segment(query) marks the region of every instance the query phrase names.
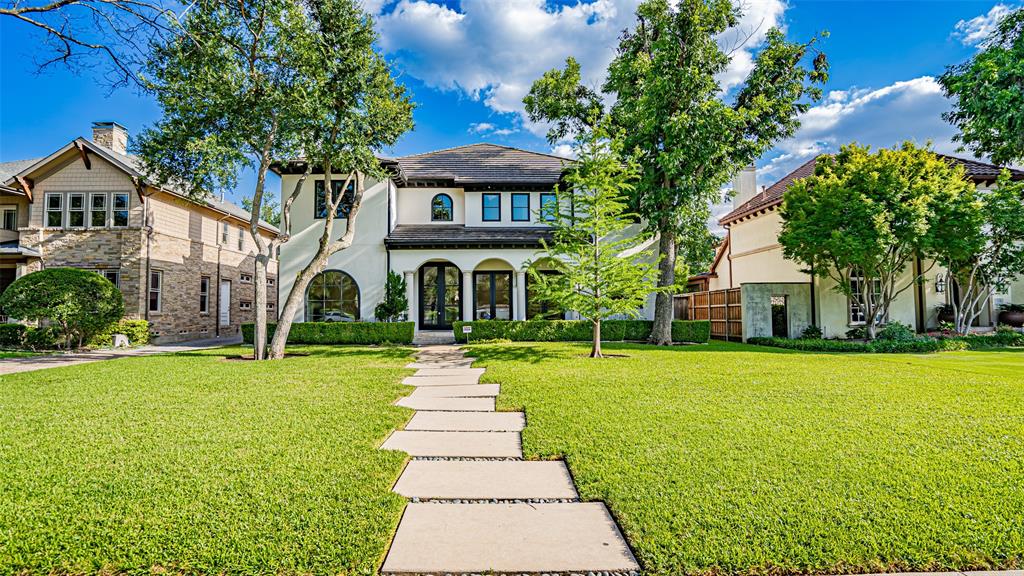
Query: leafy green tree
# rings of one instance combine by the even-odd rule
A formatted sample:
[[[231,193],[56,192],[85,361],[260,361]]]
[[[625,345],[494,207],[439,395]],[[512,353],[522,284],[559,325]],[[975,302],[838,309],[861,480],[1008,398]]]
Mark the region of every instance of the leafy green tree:
[[[977,155],[989,155],[996,164],[1006,164],[1024,161],[1024,64],[1024,8],[1018,8],[1003,18],[979,51],[966,63],[949,67],[939,79],[946,95],[954,99],[952,110],[943,114],[943,118],[961,130],[954,138]]]
[[[816,38],[805,43],[789,42],[778,28],[769,31],[744,84],[726,101],[718,76],[725,72],[732,57],[718,45],[718,37],[738,23],[741,11],[728,0],[647,0],[638,7],[636,28],[623,34],[602,90],[611,104],[609,111],[615,126],[624,131],[624,148],[640,166],[640,176],[629,201],[659,238],[660,267],[652,343],[671,344],[672,298],[680,236],[694,231],[693,222],[705,223],[720,189],[738,169],[751,163],[778,141],[793,134],[799,125],[798,116],[822,95],[817,85],[828,79],[825,55],[812,51]],[[550,71],[535,83],[525,101],[530,120],[554,123],[547,137],[553,142],[593,125],[588,120],[598,100],[596,93],[581,86],[578,65],[570,59],[564,71]]]
[[[74,344],[78,347],[119,320],[124,314],[122,295],[115,285],[99,274],[75,268],[49,268],[17,278],[0,296],[0,306],[9,316],[22,320],[35,321],[46,320],[59,327],[67,350]]]
[[[864,312],[866,334],[873,339],[879,326],[886,322],[890,305],[898,296],[923,280],[931,266],[915,274],[908,272],[915,257],[929,255],[946,232],[936,225],[936,211],[971,193],[973,186],[966,178],[963,166],[940,159],[927,149],[906,142],[902,147],[872,152],[869,147],[852,144],[843,147],[835,157],[819,157],[814,176],[796,181],[786,192],[780,211],[783,223],[779,241],[787,258],[806,265],[813,274],[833,279],[837,291],[859,302]]]
[[[356,230],[356,224],[368,178],[379,181],[389,177],[375,154],[383,148],[394,144],[401,135],[412,129],[412,104],[404,87],[395,81],[386,61],[374,48],[376,36],[371,19],[355,0],[310,0],[309,25],[315,35],[316,74],[304,90],[313,95],[313,104],[307,112],[302,132],[301,145],[307,160],[306,172],[297,182],[290,196],[286,199],[282,217],[283,228],[288,229],[291,206],[300,193],[305,179],[315,166],[324,174],[325,182],[332,182],[335,172],[346,175],[338,193],[328,194],[324,226],[315,252],[309,262],[297,275],[283,307],[270,346],[270,358],[282,358],[293,319],[302,305],[306,289],[315,276],[325,269],[330,256],[351,246]],[[345,216],[343,233],[335,239],[334,229],[340,207]],[[341,193],[352,185],[353,194]]]
[[[559,304],[562,308],[575,311],[593,323],[592,358],[601,357],[601,320],[618,315],[637,316],[647,297],[655,288],[655,267],[641,250],[645,239],[626,230],[634,224],[635,215],[628,213],[628,194],[637,175],[637,167],[623,158],[621,138],[610,138],[603,127],[598,127],[576,145],[578,160],[566,175],[565,188],[556,189],[559,210],[555,214],[552,243],[543,243],[542,255],[558,273],[546,275],[530,265],[531,291],[541,300]]]
[[[281,215],[280,204],[277,200],[269,196],[264,198],[260,218],[264,221],[276,227],[280,226]],[[243,198],[241,203],[243,208],[251,213],[253,206],[252,196]]]
[[[392,322],[397,321],[408,311],[408,300],[406,295],[407,285],[402,275],[392,271],[388,271],[385,287],[385,294],[384,299],[375,307],[375,316],[378,321],[383,321]]]
[[[930,248],[936,260],[948,270],[948,285],[956,285],[959,298],[952,301],[956,331],[966,335],[970,327],[986,307],[994,292],[1005,290],[1009,283],[1024,272],[1024,181],[1012,182],[1008,172],[1004,171],[993,188],[984,191],[969,186],[958,194],[941,191],[942,198],[936,204],[933,226],[942,233],[935,233]]]
[[[172,36],[154,44],[147,66],[146,86],[161,106],[163,117],[156,125],[145,130],[134,143],[146,170],[157,183],[178,186],[194,199],[202,199],[215,190],[233,188],[242,170],[254,169],[256,179],[250,202],[249,230],[257,250],[255,273],[255,319],[254,358],[265,358],[267,311],[267,268],[281,238],[265,241],[258,228],[263,209],[267,171],[275,159],[297,155],[304,119],[313,104],[308,88],[318,62],[314,36],[310,30],[307,6],[301,0],[245,0],[225,3],[214,0],[200,0],[192,5]]]

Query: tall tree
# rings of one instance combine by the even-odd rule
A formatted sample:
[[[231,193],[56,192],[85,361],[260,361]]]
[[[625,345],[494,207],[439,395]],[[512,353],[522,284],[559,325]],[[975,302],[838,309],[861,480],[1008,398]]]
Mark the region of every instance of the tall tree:
[[[952,110],[943,114],[943,118],[957,127],[961,132],[953,138],[977,155],[989,155],[995,163],[1006,164],[1024,161],[1024,6],[1011,12],[1002,19],[979,51],[966,63],[949,67],[939,79],[946,95],[954,99]]]
[[[948,285],[955,286],[957,298],[952,299],[956,330],[965,335],[985,308],[995,292],[1005,290],[1009,283],[1024,272],[1024,182],[1011,182],[1008,172],[1004,171],[992,189],[979,190],[971,186],[957,190],[943,190],[937,195],[932,226],[941,232],[932,235],[933,240],[930,248],[936,260],[947,269]]]
[[[872,152],[868,146],[845,145],[836,156],[818,158],[814,176],[798,180],[786,191],[780,211],[782,226],[779,241],[787,258],[806,265],[812,274],[833,279],[836,290],[859,304],[869,338],[874,338],[877,328],[887,321],[890,306],[897,297],[922,281],[932,266],[913,273],[910,265],[916,257],[930,255],[946,231],[935,225],[937,210],[949,206],[962,196],[971,194],[973,186],[966,178],[963,166],[939,158],[928,150],[906,142],[901,148]]]
[[[639,251],[645,238],[624,232],[634,224],[634,214],[628,213],[628,195],[637,176],[637,167],[622,156],[622,139],[610,138],[603,127],[597,127],[575,146],[578,160],[568,171],[564,188],[556,189],[557,209],[554,217],[552,242],[543,244],[542,255],[550,260],[558,274],[543,274],[530,265],[531,290],[541,300],[559,304],[562,308],[576,311],[593,324],[591,357],[602,357],[601,342],[602,320],[618,315],[637,316],[646,299],[655,288],[654,276],[655,265],[649,262],[651,255]]]
[[[672,300],[679,236],[693,229],[692,222],[708,220],[711,203],[736,171],[754,161],[779,140],[793,134],[799,125],[798,117],[822,93],[817,85],[827,80],[827,62],[823,54],[812,49],[817,38],[801,43],[788,41],[779,29],[770,29],[743,85],[726,96],[718,79],[732,58],[716,41],[727,29],[737,26],[741,11],[728,0],[682,0],[676,4],[665,0],[647,0],[638,7],[636,29],[624,33],[602,90],[612,104],[609,111],[615,125],[625,130],[625,148],[640,166],[640,178],[631,196],[631,203],[659,238],[660,264],[654,326],[650,341],[659,345],[671,343]],[[531,120],[554,123],[547,137],[554,142],[574,130],[587,129],[586,115],[593,107],[595,93],[579,85],[580,73],[571,60],[564,71],[552,70],[535,83],[525,103]]]
[[[148,173],[160,183],[175,185],[197,200],[218,189],[233,188],[241,171],[252,168],[257,175],[251,196],[249,230],[256,247],[254,357],[265,358],[267,311],[267,270],[282,236],[267,242],[259,231],[267,172],[275,159],[295,155],[299,149],[299,135],[315,102],[310,88],[316,86],[316,67],[324,65],[310,29],[307,7],[298,0],[245,0],[238,2],[199,0],[189,11],[172,38],[155,45],[147,67],[146,85],[162,107],[163,117],[154,127],[146,129],[135,143]]]
[[[280,203],[272,197],[264,197],[260,218],[266,222],[276,227],[280,226],[281,215],[280,208]],[[241,204],[244,209],[251,212],[253,207],[253,202],[252,197],[248,196],[242,199]]]
[[[373,47],[377,37],[370,18],[354,0],[308,0],[309,24],[314,35],[318,66],[315,84],[305,89],[315,96],[305,119],[301,141],[307,163],[306,174],[299,178],[283,206],[282,225],[288,231],[291,206],[300,193],[306,178],[315,165],[324,173],[325,204],[324,225],[315,254],[296,277],[284,305],[270,345],[269,357],[282,359],[293,319],[302,305],[306,289],[315,276],[324,270],[331,255],[350,247],[355,236],[356,224],[368,178],[379,181],[388,177],[375,153],[382,148],[393,145],[402,134],[412,129],[412,104],[404,87],[395,81],[385,60]],[[340,235],[334,232],[339,214],[344,217],[344,229]],[[334,188],[335,172],[345,175],[341,185]]]
[[[156,37],[171,33],[177,18],[172,9],[181,5],[161,0],[0,0],[0,16],[5,20],[15,21],[40,33],[45,49],[39,50],[33,45],[36,66],[40,71],[59,64],[78,71],[98,64],[111,88],[130,84],[139,85],[139,68],[145,60],[150,42]]]

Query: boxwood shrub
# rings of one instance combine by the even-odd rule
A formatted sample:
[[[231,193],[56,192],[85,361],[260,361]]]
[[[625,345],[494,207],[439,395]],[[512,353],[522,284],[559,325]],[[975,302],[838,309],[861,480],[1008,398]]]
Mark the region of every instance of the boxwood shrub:
[[[24,345],[24,341],[26,332],[26,326],[19,324],[0,324],[0,348],[10,348],[15,349],[20,348]]]
[[[589,341],[592,337],[592,324],[586,320],[537,320],[517,321],[480,320],[471,322],[458,321],[453,324],[456,340],[463,343],[467,341],[467,335],[462,332],[462,326],[472,326],[471,340],[499,340],[544,342],[561,341]],[[602,341],[642,341],[647,339],[651,333],[653,322],[645,320],[607,320],[602,323]],[[672,328],[673,341],[681,342],[707,343],[710,337],[710,323],[706,321],[674,321]]]
[[[754,337],[747,340],[750,344],[813,352],[889,353],[926,353],[942,351],[965,350],[969,346],[964,342],[955,338],[940,339],[924,338],[916,338],[912,340],[881,339],[869,342],[817,339],[792,339],[769,337]]]
[[[131,346],[141,346],[150,343],[150,323],[145,320],[122,319],[105,330],[94,336],[90,343],[94,346],[108,347],[113,345],[112,334],[124,334],[128,339]]]
[[[412,344],[414,332],[414,322],[302,322],[292,324],[288,337],[288,344]],[[242,324],[242,331],[244,342],[249,345],[253,342],[254,324]],[[268,339],[272,336],[276,328],[276,323],[268,323]]]

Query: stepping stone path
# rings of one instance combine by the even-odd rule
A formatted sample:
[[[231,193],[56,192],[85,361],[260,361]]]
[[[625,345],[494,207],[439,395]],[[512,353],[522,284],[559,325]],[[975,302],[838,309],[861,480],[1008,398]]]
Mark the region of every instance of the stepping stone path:
[[[566,465],[560,461],[523,461],[520,431],[528,424],[524,412],[494,412],[495,399],[501,388],[496,384],[478,384],[484,369],[474,368],[458,347],[437,345],[421,348],[416,361],[407,366],[419,370],[403,382],[417,389],[396,404],[417,410],[403,430],[394,431],[381,449],[406,451],[412,457],[393,490],[410,499],[381,571],[386,575],[527,574],[564,575],[639,575],[639,566],[606,506],[599,502],[581,502]]]

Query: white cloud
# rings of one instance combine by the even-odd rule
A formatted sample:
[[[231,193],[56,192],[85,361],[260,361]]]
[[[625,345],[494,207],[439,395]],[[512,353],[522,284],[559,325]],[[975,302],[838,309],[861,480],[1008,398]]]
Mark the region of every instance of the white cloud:
[[[498,128],[495,124],[487,122],[482,122],[478,123],[471,123],[467,131],[469,134],[485,135],[506,136],[518,132],[518,130],[514,128]]]
[[[576,159],[576,155],[575,151],[571,144],[567,143],[561,143],[551,147],[551,154],[559,157]]]
[[[981,45],[995,29],[1000,20],[1016,8],[1003,4],[996,4],[987,13],[968,20],[960,20],[955,26],[954,37],[958,37],[964,45],[971,46]]]
[[[951,140],[956,130],[941,118],[941,114],[949,109],[950,103],[943,95],[940,86],[933,77],[925,76],[875,89],[854,89],[830,92],[820,104],[809,109],[802,117],[802,126],[793,137],[782,142],[762,160],[758,175],[760,184],[770,184],[804,162],[821,153],[834,152],[842,145],[854,141],[876,147],[892,147],[908,139],[922,145],[930,140],[935,150],[944,153],[955,153],[956,146]]]
[[[635,24],[635,9],[640,0],[595,0],[554,7],[543,0],[463,0],[458,10],[427,0],[401,0],[376,18],[382,48],[402,70],[434,88],[462,93],[500,114],[519,114],[522,126],[537,135],[543,135],[547,128],[524,121],[522,100],[535,80],[548,69],[562,66],[567,57],[572,56],[579,60],[586,85],[597,88],[603,83],[605,71],[614,56],[620,33]],[[733,51],[733,62],[720,79],[726,91],[741,82],[753,65],[753,52],[762,44],[768,29],[781,23],[786,6],[783,0],[736,0],[746,10],[739,26],[723,34],[719,40],[724,49]]]

